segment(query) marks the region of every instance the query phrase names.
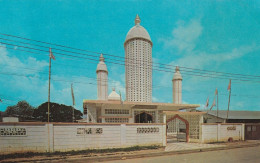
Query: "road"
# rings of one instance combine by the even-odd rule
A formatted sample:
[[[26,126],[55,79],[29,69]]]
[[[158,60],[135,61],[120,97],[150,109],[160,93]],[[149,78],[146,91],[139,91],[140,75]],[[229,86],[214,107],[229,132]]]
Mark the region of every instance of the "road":
[[[173,162],[180,163],[260,163],[260,146],[256,146],[258,147],[239,148],[226,150],[213,151],[196,153],[187,154],[173,155],[154,157],[143,158],[133,159],[113,161],[106,162],[109,163],[160,163],[175,163]]]

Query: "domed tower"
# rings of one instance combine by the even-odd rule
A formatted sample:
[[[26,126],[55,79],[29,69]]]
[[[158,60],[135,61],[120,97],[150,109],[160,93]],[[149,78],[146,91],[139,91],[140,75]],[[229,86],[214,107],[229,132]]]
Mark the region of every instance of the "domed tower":
[[[101,61],[98,64],[96,71],[97,77],[97,96],[98,100],[107,100],[108,98],[108,72],[106,64],[104,62],[104,58],[102,54],[101,53],[99,60]]]
[[[131,28],[127,34],[124,45],[125,51],[125,68],[126,90],[126,101],[145,102],[152,102],[152,44],[153,46],[150,36],[144,27],[143,28],[140,24],[141,21],[138,14],[135,19],[135,26]]]
[[[173,103],[177,104],[181,104],[182,102],[182,78],[179,67],[177,65],[175,71],[172,81],[173,85]]]

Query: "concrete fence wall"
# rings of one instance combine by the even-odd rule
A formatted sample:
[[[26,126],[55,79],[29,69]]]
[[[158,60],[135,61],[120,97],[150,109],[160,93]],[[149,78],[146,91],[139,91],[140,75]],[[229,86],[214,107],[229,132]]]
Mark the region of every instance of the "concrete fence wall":
[[[202,124],[202,141],[203,143],[218,142],[227,142],[231,137],[233,141],[237,140],[244,140],[244,130],[245,126],[244,124],[236,123],[230,124],[232,123],[211,123],[207,124]]]
[[[135,146],[136,145],[142,146],[149,145],[155,145],[166,146],[166,128],[165,124],[103,124],[69,123],[52,123],[48,124],[44,123],[23,123],[0,123],[0,153],[26,152],[30,151],[35,152],[46,152],[78,150],[91,149],[114,148]]]

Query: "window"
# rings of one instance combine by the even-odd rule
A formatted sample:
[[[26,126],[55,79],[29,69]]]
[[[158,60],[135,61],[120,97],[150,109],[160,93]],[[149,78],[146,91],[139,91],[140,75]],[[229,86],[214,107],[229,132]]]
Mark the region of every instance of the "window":
[[[105,118],[105,122],[110,123],[128,123],[129,121],[129,119],[127,118]]]
[[[129,110],[113,109],[105,109],[105,114],[129,114]]]

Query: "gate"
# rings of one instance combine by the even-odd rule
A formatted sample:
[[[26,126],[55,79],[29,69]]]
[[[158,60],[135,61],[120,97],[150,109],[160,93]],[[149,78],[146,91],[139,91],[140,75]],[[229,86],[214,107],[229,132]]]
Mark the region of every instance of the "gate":
[[[168,120],[167,121],[167,142],[188,142],[189,134],[189,125],[188,121],[184,119],[178,115],[176,115]]]
[[[245,140],[260,140],[260,124],[245,124]]]

